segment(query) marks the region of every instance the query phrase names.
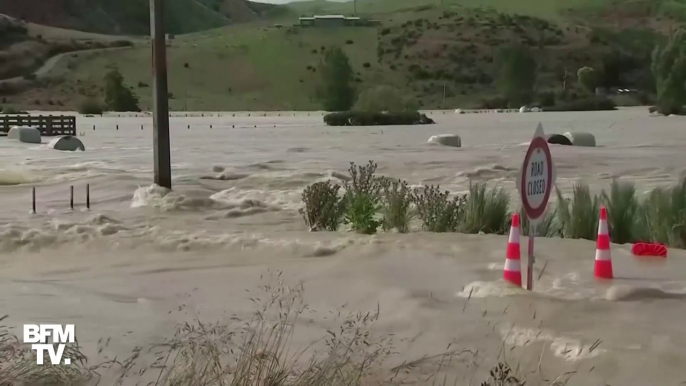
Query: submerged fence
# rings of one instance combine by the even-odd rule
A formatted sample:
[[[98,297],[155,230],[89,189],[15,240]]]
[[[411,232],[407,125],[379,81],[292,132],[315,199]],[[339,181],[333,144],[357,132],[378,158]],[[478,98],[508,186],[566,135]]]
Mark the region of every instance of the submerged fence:
[[[0,118],[0,131],[5,133],[9,132],[10,128],[14,126],[28,126],[37,128],[43,136],[69,135],[76,136],[76,117],[72,116],[40,116],[18,115],[2,115]]]

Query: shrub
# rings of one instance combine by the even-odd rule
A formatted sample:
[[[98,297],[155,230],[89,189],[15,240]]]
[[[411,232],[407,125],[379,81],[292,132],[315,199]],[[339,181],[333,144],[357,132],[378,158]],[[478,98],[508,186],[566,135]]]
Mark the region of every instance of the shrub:
[[[118,40],[111,43],[110,47],[133,47],[134,45],[135,44],[131,41],[125,40]]]
[[[105,102],[107,106],[111,111],[124,112],[132,111],[136,112],[140,111],[138,104],[138,99],[134,93],[124,85],[122,76],[117,69],[109,71],[105,76]]]
[[[347,39],[346,44],[350,45],[354,44],[353,40],[348,40]]]
[[[582,67],[577,72],[577,76],[580,86],[588,92],[591,93],[595,93],[595,89],[600,83],[600,78],[596,70],[590,67]]]
[[[497,55],[498,77],[498,85],[501,92],[512,106],[516,107],[529,104],[532,100],[534,95],[534,89],[537,78],[537,65],[536,60],[531,51],[527,48],[523,46],[510,46],[500,48]]]
[[[663,47],[657,46],[652,55],[652,64],[651,68],[655,81],[657,93],[657,100],[658,112],[665,115],[676,114],[683,113],[682,108],[686,102],[686,49],[686,40],[684,36],[684,31],[680,29],[671,36],[667,44]]]
[[[345,223],[350,225],[351,230],[364,234],[374,234],[382,223],[375,218],[381,207],[381,184],[379,179],[375,175],[377,166],[372,160],[365,166],[357,166],[351,162],[349,172],[351,178],[349,182],[345,182],[346,193],[345,198],[346,204]]]
[[[399,90],[389,86],[377,86],[365,90],[360,94],[353,108],[355,111],[378,112],[384,111],[395,112],[410,112],[418,109],[413,99],[405,95]]]
[[[328,181],[324,182],[317,182],[307,187],[303,192],[302,197],[305,207],[300,211],[310,231],[318,231],[322,230],[335,231],[337,230],[345,208],[344,203],[338,193],[341,187]]]
[[[82,101],[77,110],[80,114],[87,115],[102,115],[104,111],[104,107],[99,101],[92,99],[89,99]]]
[[[355,112],[349,111],[345,112],[330,113],[324,116],[325,123],[330,126],[360,126],[383,125],[406,125],[429,124],[435,123],[424,114],[417,112],[394,112],[390,113],[380,112]]]
[[[345,111],[350,109],[354,103],[355,99],[355,89],[353,85],[354,77],[354,73],[347,56],[342,49],[335,47],[326,52],[323,60],[319,67],[321,76],[321,86],[318,92],[320,98],[323,104],[324,109],[328,111]]]
[[[551,91],[547,92],[543,92],[539,93],[538,98],[538,103],[539,103],[541,107],[550,107],[555,105],[555,93]]]
[[[456,197],[452,199],[449,198],[450,193],[447,191],[441,192],[440,186],[426,186],[421,190],[417,190],[412,194],[412,199],[415,204],[418,217],[421,219],[424,230],[431,232],[454,232],[458,230],[464,213],[465,197]]]
[[[508,107],[508,103],[507,99],[501,96],[489,98],[481,100],[480,108],[485,109],[504,109]]]
[[[30,73],[32,74],[27,74],[23,76],[24,79],[29,81],[36,80],[37,78],[36,74]]]
[[[406,181],[385,179],[381,180],[383,192],[383,229],[386,231],[394,229],[401,233],[407,233],[410,229],[410,225],[413,215],[411,208],[412,198],[412,193]]]
[[[478,183],[474,184],[470,183],[469,194],[466,199],[463,222],[460,230],[466,233],[475,234],[481,232],[487,233],[504,234],[508,231],[508,224],[510,220],[509,206],[510,198],[506,191],[502,188],[498,188],[488,189],[486,185]]]
[[[558,200],[556,210],[563,237],[577,239],[595,240],[597,236],[597,230],[600,206],[598,196],[591,196],[590,191],[588,186],[580,183],[576,183],[573,188],[573,196],[571,200],[565,199],[556,187]]]
[[[612,242],[619,244],[623,244],[637,241],[638,230],[637,225],[639,206],[639,202],[636,195],[636,190],[633,184],[627,182],[621,183],[613,179],[609,195],[604,190],[601,196],[604,204],[607,208],[609,230]]]
[[[616,110],[616,105],[611,99],[604,97],[591,97],[589,98],[579,99],[561,102],[554,106],[545,108],[545,111],[555,112],[578,111],[603,111]]]
[[[14,115],[22,114],[26,114],[28,113],[19,110],[11,106],[5,106],[2,111],[3,114]]]
[[[368,62],[364,62],[366,63],[363,63],[363,67],[366,68],[370,68],[371,66],[372,65]]]

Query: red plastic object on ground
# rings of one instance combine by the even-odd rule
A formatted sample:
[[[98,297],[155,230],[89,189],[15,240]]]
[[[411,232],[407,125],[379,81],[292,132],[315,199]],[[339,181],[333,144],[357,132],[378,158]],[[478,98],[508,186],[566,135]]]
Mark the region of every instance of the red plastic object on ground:
[[[667,257],[667,249],[663,244],[645,243],[641,242],[639,243],[635,243],[632,247],[632,254],[637,256]]]

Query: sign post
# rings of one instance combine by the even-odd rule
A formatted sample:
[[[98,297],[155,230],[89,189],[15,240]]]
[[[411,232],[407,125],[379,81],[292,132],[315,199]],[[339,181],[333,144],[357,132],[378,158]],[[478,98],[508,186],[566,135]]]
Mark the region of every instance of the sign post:
[[[534,241],[538,225],[544,219],[547,205],[556,177],[556,173],[549,147],[541,123],[539,123],[526,154],[516,183],[529,224],[527,280],[527,290],[533,290],[533,267],[535,262]]]

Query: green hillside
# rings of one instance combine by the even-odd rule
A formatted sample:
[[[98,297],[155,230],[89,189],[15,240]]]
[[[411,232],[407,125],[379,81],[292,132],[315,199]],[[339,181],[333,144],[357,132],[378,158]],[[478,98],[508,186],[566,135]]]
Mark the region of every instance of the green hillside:
[[[10,1],[0,1],[0,12],[26,21],[57,27],[109,34],[144,35],[149,34],[149,0],[32,0]],[[180,34],[210,29],[234,23],[249,22],[260,19],[260,11],[250,6],[247,0],[166,0],[167,29],[171,33]]]
[[[503,0],[445,0],[442,6],[439,1],[426,0],[424,5],[406,8],[417,0],[359,0],[358,11],[369,6],[368,17],[380,20],[380,27],[292,28],[299,14],[322,13],[343,13],[351,4],[316,2],[290,5],[291,15],[279,13],[278,23],[285,27],[276,28],[273,21],[258,21],[177,37],[169,48],[170,107],[174,110],[309,110],[322,108],[316,93],[321,80],[317,69],[326,48],[340,45],[349,56],[355,72],[358,92],[376,85],[391,85],[426,108],[474,107],[498,95],[496,56],[498,47],[514,43],[527,46],[535,56],[538,70],[536,93],[560,92],[566,76],[567,92],[582,93],[575,77],[579,67],[590,66],[604,73],[603,86],[635,88],[647,95],[654,91],[650,65],[650,53],[669,31],[682,23],[678,15],[665,12],[677,2],[635,1],[567,0],[557,3],[540,0],[525,0],[514,2]],[[68,108],[74,109],[82,99],[101,97],[102,75],[107,68],[119,68],[127,83],[140,96],[142,108],[150,108],[150,47],[144,43],[131,50],[83,56],[59,63],[48,86],[8,96],[9,101],[30,109],[37,99],[43,106],[47,99],[58,100]]]

